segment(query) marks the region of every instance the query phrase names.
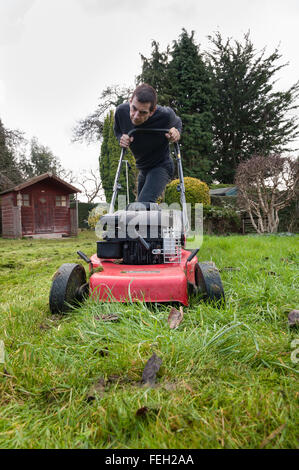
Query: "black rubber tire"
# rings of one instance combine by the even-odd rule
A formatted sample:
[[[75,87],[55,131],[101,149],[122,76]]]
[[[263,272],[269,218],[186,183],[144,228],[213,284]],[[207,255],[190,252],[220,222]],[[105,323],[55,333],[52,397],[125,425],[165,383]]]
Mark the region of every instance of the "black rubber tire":
[[[84,267],[81,265],[73,263],[64,263],[57,271],[54,276],[50,292],[49,301],[50,310],[52,314],[63,313],[69,310],[70,306],[83,300],[82,287],[86,282],[86,273]]]
[[[221,301],[225,302],[225,296],[219,272],[217,268],[213,262],[203,262],[195,264],[195,282],[198,290],[198,294],[210,300],[215,301]]]

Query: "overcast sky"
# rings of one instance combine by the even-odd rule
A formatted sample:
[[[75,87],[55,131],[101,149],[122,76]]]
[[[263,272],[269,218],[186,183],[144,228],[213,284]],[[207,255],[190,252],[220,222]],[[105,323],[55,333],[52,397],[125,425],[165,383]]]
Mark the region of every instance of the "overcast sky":
[[[189,31],[194,30],[196,42],[201,44],[201,50],[208,48],[207,36],[218,30],[225,37],[229,36],[240,40],[249,29],[253,43],[258,51],[266,46],[269,54],[280,44],[279,49],[283,57],[283,62],[289,62],[289,66],[281,70],[277,76],[280,90],[289,87],[299,79],[298,31],[299,21],[299,0],[108,0],[0,0],[0,115],[5,127],[23,130],[28,138],[36,136],[41,143],[48,146],[61,160],[64,166],[77,171],[84,168],[96,167],[99,153],[99,145],[71,144],[71,129],[77,120],[84,117],[95,109],[102,90],[110,84],[133,86],[136,75],[140,73],[141,65],[140,53],[149,57],[153,38],[157,40],[163,49],[178,37],[183,27]]]

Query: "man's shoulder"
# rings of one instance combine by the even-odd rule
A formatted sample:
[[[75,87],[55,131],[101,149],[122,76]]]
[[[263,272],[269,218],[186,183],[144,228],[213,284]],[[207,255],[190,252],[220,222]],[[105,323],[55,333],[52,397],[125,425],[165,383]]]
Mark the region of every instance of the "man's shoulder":
[[[175,112],[170,107],[166,106],[157,105],[157,112],[161,114],[169,115]]]
[[[127,102],[125,102],[121,104],[116,107],[116,109],[115,113],[128,113],[129,111],[129,103]]]

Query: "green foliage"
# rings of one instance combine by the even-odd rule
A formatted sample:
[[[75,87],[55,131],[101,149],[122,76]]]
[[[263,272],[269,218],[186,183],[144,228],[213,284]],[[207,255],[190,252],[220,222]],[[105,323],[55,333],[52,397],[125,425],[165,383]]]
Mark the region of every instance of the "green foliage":
[[[212,123],[211,106],[213,94],[210,77],[210,73],[199,51],[199,47],[194,43],[194,31],[190,35],[183,29],[179,39],[173,42],[172,48],[168,47],[166,52],[161,53],[157,41],[152,43],[152,54],[151,58],[142,57],[143,62],[141,75],[137,79],[139,83],[143,81],[157,88],[159,104],[171,106],[183,122],[183,132],[181,141],[182,149],[182,156],[185,174],[191,176],[210,181],[210,176],[212,145]]]
[[[21,182],[22,180],[22,176],[20,171],[18,167],[18,163],[13,150],[13,146],[14,142],[15,132],[4,128],[4,126],[2,122],[0,118],[0,192],[13,186]]]
[[[211,205],[215,206],[226,207],[237,208],[238,204],[237,203],[237,196],[219,196],[211,195]]]
[[[24,179],[28,179],[45,173],[50,172],[54,174],[58,174],[62,169],[61,163],[57,157],[53,153],[49,148],[43,145],[38,142],[37,138],[32,138],[30,145],[30,152],[29,157],[23,156],[20,159],[19,165],[23,175]]]
[[[95,203],[79,202],[78,203],[78,224],[79,228],[88,228],[88,221],[89,213],[96,205]]]
[[[299,107],[295,105],[299,92],[299,81],[286,91],[274,91],[274,75],[287,64],[277,65],[281,57],[277,49],[266,58],[264,50],[259,53],[255,50],[247,32],[243,43],[229,39],[224,41],[219,32],[209,39],[214,50],[208,54],[215,97],[212,108],[214,136],[214,162],[212,172],[214,178],[223,183],[233,183],[236,169],[239,163],[255,154],[269,155],[273,151],[279,153],[288,149],[288,144],[298,137],[298,120],[293,110]]]
[[[168,71],[169,56],[170,50],[169,46],[167,47],[166,52],[160,52],[159,47],[159,43],[155,41],[152,41],[152,50],[151,57],[147,58],[141,54],[142,64],[142,72],[136,79],[137,83],[148,83],[155,89],[158,95],[158,103],[163,106],[169,106],[171,99],[171,82]]]
[[[223,206],[205,205],[203,208],[204,230],[207,233],[212,234],[223,234],[239,232],[241,231],[241,218],[239,212],[228,206],[224,207]]]
[[[64,316],[50,315],[48,303],[53,274],[62,263],[80,262],[87,269],[87,265],[75,255],[78,248],[90,256],[95,252],[95,232],[83,231],[78,238],[58,240],[0,240],[0,338],[5,344],[5,364],[0,364],[0,449],[160,449],[162,444],[165,449],[251,448],[298,449],[298,366],[291,361],[291,354],[296,348],[291,344],[298,336],[298,330],[287,326],[287,313],[298,306],[298,288],[295,281],[298,271],[298,237],[256,236],[205,237],[198,256],[201,261],[212,259],[220,270],[226,296],[226,305],[218,307],[195,299],[186,309],[183,321],[176,330],[170,330],[167,319],[172,305],[158,306],[145,304],[98,303],[90,299]],[[160,375],[154,388],[140,387],[143,368],[154,351],[163,361]],[[119,322],[103,321],[101,316],[117,313]],[[88,399],[90,388],[102,382],[92,399]],[[200,245],[196,238],[188,247],[192,250]],[[135,415],[140,408],[144,412],[142,416]]]
[[[184,177],[185,193],[187,203],[191,203],[192,207],[197,203],[201,203],[205,205],[210,204],[210,200],[209,189],[206,183],[203,182],[198,179],[190,177]],[[180,193],[177,189],[179,182],[178,178],[167,185],[165,191],[165,201],[167,204],[178,203],[180,202]]]
[[[113,126],[114,124],[114,112],[111,110],[105,118],[103,128],[103,140],[101,148],[101,152],[99,161],[100,169],[100,174],[103,187],[105,193],[106,201],[110,203],[113,191],[113,186],[116,173],[120,156],[121,149],[117,140],[114,134]],[[135,159],[131,151],[128,149],[123,159],[128,161],[131,168],[128,172],[129,182],[129,196],[131,202],[135,200],[136,194],[136,189],[137,173]],[[126,164],[124,162],[123,164],[119,182],[123,188],[118,191],[118,195],[126,195]]]
[[[97,205],[96,207],[92,208],[88,215],[88,224],[91,229],[95,229],[97,223],[102,216],[107,213],[107,208],[103,206]]]

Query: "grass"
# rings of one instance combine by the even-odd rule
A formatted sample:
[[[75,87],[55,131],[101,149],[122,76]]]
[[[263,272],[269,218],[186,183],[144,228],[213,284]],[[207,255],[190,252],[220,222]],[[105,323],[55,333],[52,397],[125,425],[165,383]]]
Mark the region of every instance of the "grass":
[[[298,366],[291,361],[291,342],[298,337],[298,329],[290,329],[287,324],[287,313],[298,306],[298,236],[255,236],[205,237],[198,258],[203,261],[213,260],[221,271],[227,302],[221,307],[193,300],[177,330],[170,330],[167,321],[170,306],[148,306],[144,304],[100,304],[89,301],[65,316],[52,316],[49,311],[48,299],[52,275],[63,262],[77,262],[76,250],[80,249],[90,255],[95,251],[95,238],[92,232],[82,232],[78,239],[46,240],[0,240],[0,338],[5,344],[6,364],[0,366],[0,448],[153,448],[298,448]],[[163,359],[156,386],[152,388],[140,386],[143,367],[154,351]],[[100,321],[99,314],[118,313],[120,321],[116,323]],[[102,384],[90,399],[90,388],[98,383]],[[196,239],[187,246],[196,247]],[[136,414],[144,406],[144,412]]]

